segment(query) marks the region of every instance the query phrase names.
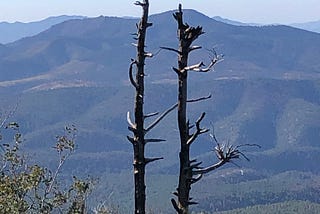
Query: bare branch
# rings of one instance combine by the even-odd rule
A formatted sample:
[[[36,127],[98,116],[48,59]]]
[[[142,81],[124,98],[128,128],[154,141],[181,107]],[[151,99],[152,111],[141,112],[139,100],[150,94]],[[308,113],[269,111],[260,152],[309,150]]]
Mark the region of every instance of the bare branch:
[[[163,157],[159,157],[157,158],[145,158],[145,163],[148,164],[155,161],[163,159]]]
[[[205,100],[209,99],[213,96],[210,94],[209,95],[202,97],[194,99],[187,100],[188,103],[191,103]]]
[[[256,147],[261,148],[261,146],[257,144],[243,144],[235,146],[230,146],[232,151],[232,149],[237,152],[239,156],[238,158],[242,157],[246,159],[248,161],[250,161],[250,159],[243,153],[244,151],[239,150],[239,148],[244,147]]]
[[[190,130],[196,125],[192,124],[194,125],[188,125],[188,129]]]
[[[130,113],[128,110],[127,115],[127,121],[131,128],[136,129],[136,125],[132,122],[130,117]]]
[[[196,129],[193,135],[188,139],[187,144],[187,145],[191,145],[199,135],[205,133],[209,131],[209,129],[202,129],[200,128],[200,124],[203,119],[205,115],[205,112],[203,112],[196,122]]]
[[[190,160],[189,163],[190,164],[198,161],[196,160],[198,159],[192,159],[194,160]]]
[[[135,60],[132,60],[130,64],[129,71],[129,78],[132,85],[137,89],[138,87],[138,85],[134,79],[133,74],[133,65],[137,63]]]
[[[200,46],[193,46],[189,48],[189,52],[199,49],[203,48]]]
[[[139,1],[136,1],[134,4],[138,6],[142,6],[142,7],[146,5],[147,4]]]
[[[200,204],[198,202],[194,202],[190,201],[189,200],[188,205],[195,205]]]
[[[181,73],[182,72],[178,69],[174,67],[171,68],[176,72],[176,74],[180,75]]]
[[[177,212],[178,214],[182,214],[183,212],[182,211],[178,206],[177,202],[173,199],[171,199],[171,202],[174,208]]]
[[[152,113],[144,115],[144,119],[155,116],[159,114],[159,112],[155,112],[153,113]]]
[[[203,69],[195,70],[193,71],[202,72],[207,72],[211,70],[214,65],[223,60],[221,57],[221,59],[216,57],[212,59],[208,67]]]
[[[205,174],[214,170],[224,165],[225,163],[232,162],[233,159],[239,159],[242,157],[243,157],[248,161],[250,161],[243,152],[238,149],[245,146],[253,147],[251,146],[254,146],[260,148],[260,145],[254,144],[244,144],[236,146],[223,144],[224,145],[217,143],[217,146],[215,148],[215,152],[217,157],[220,161],[217,163],[208,167],[201,169],[193,170],[192,174],[194,175],[201,174]]]
[[[173,48],[167,47],[159,47],[162,49],[175,52],[175,53],[182,54],[179,50]]]
[[[148,132],[153,128],[164,118],[165,118],[165,116],[175,109],[178,105],[177,103],[176,103],[164,112],[151,124],[150,124],[148,128],[147,127],[145,131],[146,133]]]
[[[167,140],[162,139],[145,139],[145,143],[156,142],[163,142]]]
[[[59,173],[61,172],[61,169],[65,162],[68,158],[74,151],[75,147],[74,142],[76,135],[76,130],[75,126],[70,126],[72,127],[66,126],[68,127],[65,127],[66,134],[61,136],[57,136],[57,139],[56,148],[59,155],[59,163],[55,171],[49,184],[44,191],[45,197],[51,192],[53,188]]]
[[[192,178],[191,181],[192,185],[193,184],[201,180],[203,176],[203,174],[199,174],[196,178]]]
[[[224,160],[222,160],[217,163],[208,167],[201,169],[193,170],[192,173],[194,175],[205,174],[214,170],[220,167],[226,163],[228,163]]]
[[[200,63],[186,67],[182,70],[185,71],[190,71],[190,70],[194,71],[199,70],[203,65],[204,67],[204,63],[202,62],[200,62]]]
[[[215,130],[213,124],[211,124],[212,126],[212,133],[210,133],[210,136],[217,145],[218,143],[218,141],[215,135]]]
[[[217,65],[217,63],[222,61],[223,60],[222,55],[215,55],[208,66],[205,68],[201,68],[206,65],[202,62],[199,63],[191,66],[186,67],[182,70],[187,71],[204,72],[209,72],[216,63]]]
[[[130,127],[132,126],[128,126],[128,130],[134,133],[136,133],[137,129],[135,128]]]
[[[201,162],[197,162],[199,163],[196,163],[192,165],[191,164],[189,168],[193,170],[194,169],[199,169],[203,168],[199,166],[203,163]]]
[[[135,139],[129,136],[127,136],[127,139],[133,144],[137,143],[135,142],[137,141],[133,140]]]
[[[144,53],[144,56],[147,57],[152,58],[153,56],[153,54],[151,53]]]

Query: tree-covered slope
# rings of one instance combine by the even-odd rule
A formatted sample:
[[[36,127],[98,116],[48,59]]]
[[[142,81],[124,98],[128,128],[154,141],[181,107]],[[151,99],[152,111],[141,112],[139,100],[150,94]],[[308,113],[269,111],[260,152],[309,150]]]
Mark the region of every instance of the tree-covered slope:
[[[315,203],[311,203],[307,201],[287,201],[289,202],[278,203],[267,205],[259,205],[230,211],[220,212],[213,212],[216,214],[255,214],[257,213],[262,214],[273,214],[277,213],[286,214],[316,214],[320,212],[320,204]]]
[[[214,45],[219,53],[225,53],[224,61],[208,74],[190,75],[190,99],[212,94],[212,99],[189,106],[190,121],[195,121],[203,110],[207,113],[202,125],[213,129],[219,142],[234,144],[259,144],[261,149],[250,148],[246,153],[251,162],[239,161],[240,169],[231,164],[206,179],[204,185],[195,187],[195,200],[201,203],[195,210],[211,210],[212,206],[224,210],[254,205],[281,202],[284,196],[287,200],[308,200],[317,202],[319,195],[317,180],[319,171],[320,114],[319,49],[320,35],[284,26],[250,27],[233,26],[218,22],[194,11],[186,10],[187,22],[203,25],[206,32],[199,40],[199,44],[208,49],[192,55],[192,63],[197,63],[202,59],[206,62]],[[0,89],[2,116],[8,115],[11,110],[15,110],[10,120],[18,121],[25,140],[24,148],[36,159],[51,164],[55,163],[48,152],[59,130],[67,124],[74,124],[78,128],[76,153],[65,166],[65,177],[71,172],[107,178],[97,185],[96,195],[114,195],[113,202],[132,205],[128,195],[131,185],[129,175],[132,165],[131,145],[126,138],[127,132],[126,112],[133,110],[133,91],[128,82],[128,65],[134,54],[133,40],[130,34],[135,31],[135,19],[100,17],[94,19],[74,20],[62,23],[34,37],[26,38],[11,44],[0,46]],[[176,102],[176,77],[170,67],[175,66],[175,54],[159,50],[159,46],[176,47],[176,27],[169,12],[152,16],[153,26],[150,30],[147,49],[156,54],[146,65],[146,89],[145,100],[146,112],[163,111]],[[176,183],[178,148],[178,134],[175,113],[171,113],[154,131],[153,135],[168,140],[146,148],[149,155],[166,159],[148,167],[148,173],[155,178],[161,176],[161,180],[150,179],[149,207],[170,208],[169,199]],[[206,163],[216,161],[212,149],[216,146],[209,136],[203,136],[194,144],[192,156]],[[222,178],[230,179],[221,183]]]

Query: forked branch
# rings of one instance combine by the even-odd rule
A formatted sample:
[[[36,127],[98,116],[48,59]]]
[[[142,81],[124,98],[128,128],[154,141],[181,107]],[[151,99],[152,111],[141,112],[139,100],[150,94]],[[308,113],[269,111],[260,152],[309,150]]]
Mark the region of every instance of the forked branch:
[[[205,115],[205,112],[203,112],[196,122],[196,129],[193,135],[190,135],[192,136],[188,139],[187,144],[187,145],[191,145],[196,139],[200,134],[203,134],[209,131],[209,129],[202,129],[200,126],[200,124],[203,119]]]
[[[142,6],[143,7],[147,5],[148,4],[138,1],[137,0],[134,4],[138,6]]]
[[[191,66],[186,67],[182,70],[187,71],[204,72],[209,72],[215,64],[216,64],[220,61],[224,59],[221,58],[213,58],[210,63],[207,67],[204,68],[202,67],[206,65],[202,62],[199,63]]]
[[[234,145],[224,144],[220,145],[222,144],[217,143],[217,144],[214,151],[215,151],[216,157],[218,158],[219,162],[208,167],[200,169],[193,170],[192,173],[193,175],[204,174],[205,174],[214,170],[222,166],[226,163],[231,162],[235,159],[239,159],[242,157],[246,159],[244,160],[250,161],[250,159],[239,149],[242,147],[256,147],[261,148],[261,146],[257,144],[243,144],[235,146]]]

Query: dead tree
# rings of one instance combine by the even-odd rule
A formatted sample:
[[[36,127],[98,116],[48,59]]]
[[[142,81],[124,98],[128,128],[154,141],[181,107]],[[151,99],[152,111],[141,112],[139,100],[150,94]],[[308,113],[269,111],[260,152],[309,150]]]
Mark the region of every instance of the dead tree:
[[[139,23],[136,25],[137,29],[137,33],[134,34],[137,44],[135,44],[137,51],[136,59],[132,59],[129,68],[129,79],[135,90],[134,113],[134,122],[131,120],[129,111],[127,114],[128,128],[133,134],[133,137],[127,136],[128,140],[132,143],[134,153],[133,164],[135,194],[135,214],[144,214],[145,212],[146,193],[145,176],[145,169],[147,164],[162,159],[162,157],[148,158],[145,157],[145,147],[148,143],[165,141],[162,139],[146,139],[145,136],[149,132],[170,112],[176,108],[176,104],[171,107],[160,115],[151,123],[145,128],[145,120],[158,115],[158,112],[148,114],[144,114],[144,80],[145,74],[144,69],[145,63],[145,59],[154,55],[145,51],[146,32],[148,27],[152,26],[152,24],[148,22],[149,0],[144,0],[141,2],[137,1],[135,4],[142,7],[143,13]],[[136,73],[134,74],[134,67]]]
[[[133,132],[134,137],[127,137],[130,142],[132,143],[134,152],[134,158],[133,163],[134,171],[135,201],[135,214],[145,214],[145,204],[146,196],[145,192],[146,188],[145,183],[145,169],[147,162],[145,156],[145,144],[144,113],[143,109],[144,97],[144,70],[145,60],[147,56],[145,49],[146,29],[152,25],[151,23],[148,23],[148,15],[149,5],[148,0],[141,2],[137,2],[134,4],[141,6],[143,10],[143,14],[140,21],[137,25],[137,29],[136,38],[137,42],[136,46],[137,50],[137,54],[136,59],[132,59],[129,70],[129,76],[131,84],[133,85],[136,91],[135,99],[134,114],[135,121],[134,123],[131,121],[129,111],[127,114],[127,120],[129,124],[129,130]],[[136,67],[136,74],[134,79],[133,68],[134,64]]]
[[[178,76],[178,123],[180,138],[180,150],[179,157],[180,161],[179,182],[177,190],[174,194],[178,197],[178,203],[175,199],[171,199],[172,205],[179,214],[189,214],[189,205],[196,204],[190,196],[191,185],[195,183],[201,179],[203,175],[217,168],[234,159],[240,158],[240,156],[247,158],[238,148],[242,146],[229,146],[221,145],[216,141],[217,145],[215,149],[219,162],[205,168],[201,167],[202,162],[197,162],[197,160],[190,160],[190,147],[200,135],[209,131],[209,129],[201,128],[201,122],[205,116],[204,111],[194,125],[190,125],[187,119],[187,104],[189,101],[187,95],[188,71],[201,72],[209,72],[213,66],[222,59],[222,56],[216,54],[214,50],[212,51],[214,54],[209,65],[206,68],[203,62],[194,65],[188,66],[188,61],[189,53],[202,47],[198,46],[192,46],[192,44],[198,37],[204,33],[201,26],[192,27],[183,22],[183,14],[181,6],[179,4],[179,11],[173,14],[173,15],[178,25],[178,30],[179,48],[161,47],[164,49],[178,53],[178,68],[172,68]],[[192,100],[194,102],[210,98],[210,96]],[[193,133],[189,133],[193,130]]]
[[[178,197],[178,204],[173,198],[171,201],[176,211],[180,214],[188,214],[189,205],[196,204],[196,202],[191,201],[190,195],[191,185],[201,179],[203,174],[207,173],[241,156],[246,157],[238,148],[242,146],[228,146],[217,144],[215,151],[219,162],[208,167],[204,168],[200,167],[201,163],[194,160],[190,160],[190,146],[196,140],[198,136],[210,130],[199,127],[206,113],[202,113],[198,120],[196,121],[195,126],[191,126],[187,120],[187,103],[196,102],[209,99],[212,95],[189,100],[187,98],[187,79],[189,71],[202,72],[208,72],[222,58],[213,51],[213,56],[209,65],[205,69],[203,62],[188,67],[188,57],[190,52],[202,48],[199,46],[191,46],[193,42],[203,33],[201,26],[195,28],[183,23],[181,4],[179,7],[179,11],[174,14],[174,17],[178,23],[179,50],[173,48],[161,47],[164,49],[176,52],[178,55],[178,68],[173,68],[178,76],[178,102],[165,111],[146,127],[145,120],[159,114],[158,112],[148,114],[144,114],[144,83],[145,71],[144,73],[145,59],[148,57],[153,57],[153,54],[145,51],[145,45],[147,28],[153,25],[148,20],[149,0],[143,0],[142,2],[138,1],[135,4],[142,7],[143,13],[140,22],[136,25],[137,29],[135,36],[137,52],[136,58],[131,60],[129,71],[129,79],[136,91],[134,105],[134,122],[131,120],[129,111],[127,114],[128,128],[133,134],[133,136],[127,136],[128,140],[132,143],[134,152],[134,158],[133,162],[134,172],[135,200],[135,214],[145,214],[146,191],[145,178],[145,170],[148,163],[162,159],[161,157],[149,158],[145,158],[145,146],[151,142],[161,142],[165,140],[161,139],[145,139],[146,135],[168,114],[176,108],[178,108],[178,122],[181,146],[179,155],[180,159],[180,165],[179,184],[177,190],[174,194]],[[193,134],[189,134],[193,127],[195,127]],[[136,73],[134,74],[134,67]]]

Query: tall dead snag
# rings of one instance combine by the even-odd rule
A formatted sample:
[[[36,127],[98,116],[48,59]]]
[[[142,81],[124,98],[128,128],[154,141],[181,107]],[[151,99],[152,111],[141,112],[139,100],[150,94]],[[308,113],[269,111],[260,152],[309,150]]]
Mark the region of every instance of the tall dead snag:
[[[178,53],[178,68],[172,68],[178,74],[178,124],[180,136],[180,150],[179,157],[180,161],[179,182],[177,190],[174,194],[178,197],[178,203],[175,199],[171,199],[172,205],[178,214],[189,214],[189,205],[198,204],[194,202],[190,196],[191,185],[199,181],[203,175],[212,171],[222,166],[227,163],[231,162],[235,159],[243,158],[250,161],[240,149],[241,147],[248,146],[255,146],[260,147],[259,145],[253,144],[243,144],[238,146],[221,144],[217,141],[214,135],[211,135],[216,144],[214,151],[218,161],[217,163],[204,167],[201,166],[202,162],[198,162],[196,159],[190,160],[190,147],[200,135],[209,131],[209,129],[201,128],[201,123],[205,116],[204,111],[197,120],[194,125],[190,125],[187,119],[187,103],[205,100],[211,98],[211,95],[190,100],[187,99],[187,79],[189,71],[200,72],[208,72],[217,63],[222,60],[222,56],[217,54],[213,49],[212,51],[213,55],[210,63],[206,68],[203,62],[194,65],[188,66],[188,57],[190,52],[202,48],[199,46],[192,46],[192,44],[203,32],[201,26],[191,27],[187,24],[183,22],[183,14],[181,6],[179,4],[179,11],[173,14],[173,15],[178,25],[178,30],[179,48],[161,47],[164,49]],[[193,132],[190,134],[191,129]]]
[[[189,71],[202,72],[208,72],[215,64],[221,60],[221,56],[217,55],[213,50],[214,55],[209,65],[206,68],[203,62],[194,65],[188,66],[188,61],[189,53],[202,47],[198,46],[192,46],[192,44],[203,32],[201,26],[191,27],[187,24],[183,22],[183,13],[180,4],[179,6],[179,11],[173,14],[173,15],[178,25],[178,30],[179,48],[177,49],[166,47],[161,48],[178,53],[178,68],[172,68],[178,74],[178,124],[180,136],[180,154],[179,152],[180,163],[179,182],[177,190],[174,194],[178,197],[178,202],[174,199],[170,200],[178,214],[189,214],[189,205],[196,204],[198,203],[191,201],[190,195],[191,185],[201,179],[203,174],[207,173],[221,166],[235,158],[239,158],[241,156],[245,156],[238,149],[239,147],[228,146],[230,147],[220,146],[217,142],[216,153],[219,160],[218,163],[205,168],[200,167],[201,163],[196,160],[190,160],[190,147],[200,135],[209,131],[209,129],[201,128],[200,124],[205,116],[204,111],[196,122],[194,126],[190,125],[187,119],[187,103],[191,101],[187,97],[187,79]],[[196,99],[194,101],[204,100],[211,97],[210,96]],[[189,133],[193,130],[193,133]]]
[[[144,214],[145,212],[146,191],[145,178],[145,168],[148,163],[162,159],[161,157],[151,158],[145,158],[145,147],[147,143],[154,142],[161,142],[165,140],[161,139],[146,139],[145,136],[151,130],[170,112],[176,108],[176,105],[174,105],[155,119],[149,126],[145,127],[144,120],[158,115],[158,112],[149,114],[144,114],[144,79],[145,75],[144,71],[145,59],[154,55],[145,51],[146,32],[148,27],[153,26],[148,21],[149,0],[145,0],[141,2],[137,1],[135,4],[142,7],[143,13],[139,23],[136,25],[137,29],[137,33],[135,33],[137,44],[135,44],[137,51],[136,59],[132,59],[129,68],[129,80],[135,89],[134,114],[134,122],[131,120],[129,111],[127,114],[128,128],[133,134],[133,137],[127,136],[128,140],[132,143],[134,152],[134,158],[133,163],[134,171],[135,203],[135,214]],[[136,73],[134,74],[134,67]]]
[[[143,111],[144,95],[144,70],[145,60],[147,56],[145,49],[146,29],[152,25],[151,23],[148,23],[148,15],[149,5],[148,0],[141,2],[137,2],[134,4],[141,6],[143,10],[143,14],[140,21],[137,25],[137,29],[136,38],[137,42],[136,46],[137,50],[137,54],[136,59],[132,59],[129,70],[129,75],[130,81],[136,90],[134,111],[135,123],[131,122],[129,111],[127,114],[127,118],[129,125],[129,130],[133,132],[134,137],[127,137],[130,142],[132,143],[134,152],[134,157],[133,164],[134,170],[135,202],[135,214],[145,214],[145,204],[146,196],[145,192],[146,188],[145,183],[145,167],[147,163],[145,156],[145,141],[144,137],[145,133],[144,126],[144,115]],[[133,68],[134,64],[136,67],[136,74],[134,79]]]

